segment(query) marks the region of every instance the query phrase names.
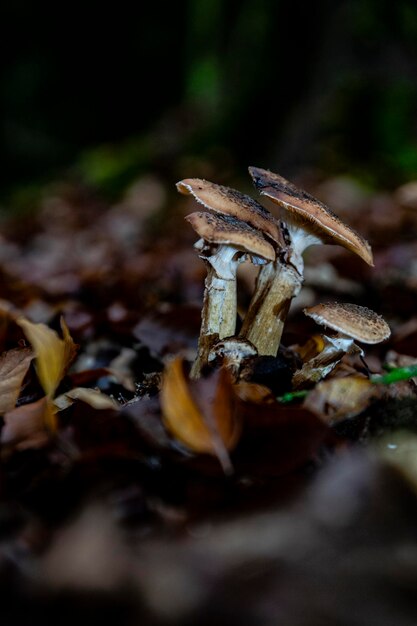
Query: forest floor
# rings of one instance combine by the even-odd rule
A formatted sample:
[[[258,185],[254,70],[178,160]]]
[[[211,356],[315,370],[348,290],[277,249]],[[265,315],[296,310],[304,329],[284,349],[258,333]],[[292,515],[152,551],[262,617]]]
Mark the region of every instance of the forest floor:
[[[48,186],[36,211],[3,218],[0,234],[0,408],[2,416],[0,467],[0,571],[3,626],[87,623],[201,625],[408,625],[417,622],[417,378],[386,385],[372,384],[370,375],[417,364],[417,182],[390,193],[366,192],[350,179],[325,179],[309,189],[373,245],[375,267],[370,267],[340,246],[319,246],[307,250],[304,287],[292,306],[277,359],[256,361],[237,385],[218,368],[197,382],[189,379],[186,365],[195,358],[206,269],[193,248],[196,236],[183,218],[196,209],[192,200],[175,195],[175,186],[150,175],[136,181],[117,204],[108,204],[81,186],[65,183]],[[346,356],[325,381],[310,387],[304,397],[284,403],[278,399],[290,391],[297,347],[319,336],[322,329],[303,314],[303,307],[336,300],[367,306],[387,319],[392,332],[388,341],[364,348],[365,363],[356,355]],[[182,420],[191,403],[203,421],[214,411],[238,425],[230,450],[205,452],[198,430],[183,434]],[[238,308],[242,318],[249,303],[256,269],[245,264],[238,274]]]

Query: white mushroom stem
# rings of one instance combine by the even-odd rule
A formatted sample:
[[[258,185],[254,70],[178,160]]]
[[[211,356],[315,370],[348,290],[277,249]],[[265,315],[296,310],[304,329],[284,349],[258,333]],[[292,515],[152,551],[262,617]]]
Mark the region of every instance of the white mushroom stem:
[[[286,261],[277,260],[262,267],[259,273],[255,289],[240,335],[251,342],[256,348],[259,354],[276,356],[278,351],[284,326],[292,299],[298,294],[302,286],[304,265],[302,254],[307,247],[322,242],[317,236],[308,232],[295,224],[290,223],[285,225],[291,238],[291,242]]]
[[[290,248],[289,262],[293,265],[301,276],[303,276],[304,264],[302,256],[305,250],[310,246],[322,244],[323,242],[319,237],[314,234],[309,232],[294,222],[290,219],[284,224],[288,231],[291,243]]]
[[[259,354],[276,356],[279,346],[285,322],[292,298],[297,295],[301,288],[302,282],[302,275],[291,265],[277,261],[269,263],[260,269],[257,280],[255,291],[243,324],[240,336],[251,342],[256,348]]]
[[[201,375],[201,371],[208,362],[209,353],[215,342],[226,337],[231,336],[235,333],[236,325],[237,302],[236,283],[236,274],[238,265],[243,261],[244,254],[232,245],[220,244],[211,256],[203,252],[200,256],[207,262],[207,272],[202,313],[202,320],[198,348],[198,354],[191,371],[191,378],[197,378]],[[201,249],[202,245],[201,240],[195,246]]]
[[[292,381],[294,389],[298,389],[311,383],[317,383],[328,375],[336,366],[345,354],[359,353],[363,357],[363,352],[361,348],[354,343],[354,339],[340,333],[332,338],[325,335],[322,336],[324,343],[324,348],[319,354],[303,364],[302,368],[294,373]]]

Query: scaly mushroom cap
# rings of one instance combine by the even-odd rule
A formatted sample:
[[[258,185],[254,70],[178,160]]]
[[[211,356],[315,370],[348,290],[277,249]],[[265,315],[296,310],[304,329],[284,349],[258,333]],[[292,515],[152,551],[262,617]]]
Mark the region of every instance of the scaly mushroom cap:
[[[262,231],[278,244],[282,247],[282,239],[280,230],[277,222],[270,212],[252,198],[239,192],[239,191],[204,180],[205,179],[185,179],[177,183],[177,188],[179,192],[186,195],[190,194],[207,209],[240,219],[257,229]]]
[[[391,333],[389,326],[382,317],[371,310],[367,308],[352,304],[342,303],[324,303],[308,308],[304,309],[304,313],[320,325],[328,327],[361,342],[369,344],[375,344],[383,341],[389,337]]]
[[[281,176],[270,171],[255,167],[249,167],[249,172],[258,191],[290,212],[294,221],[302,223],[305,229],[308,223],[309,230],[325,243],[339,244],[360,256],[368,265],[373,265],[373,258],[370,246],[366,240],[344,223],[325,205],[308,193],[298,188]]]
[[[275,261],[275,252],[273,246],[263,237],[261,233],[244,222],[231,216],[223,215],[215,215],[203,212],[195,212],[185,217],[199,236],[210,243],[217,244],[229,244],[238,250],[260,257],[268,261]]]

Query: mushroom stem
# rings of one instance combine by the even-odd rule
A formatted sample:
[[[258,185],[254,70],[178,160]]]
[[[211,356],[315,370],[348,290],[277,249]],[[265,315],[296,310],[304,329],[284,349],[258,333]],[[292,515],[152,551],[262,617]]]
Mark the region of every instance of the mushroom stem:
[[[257,348],[259,355],[267,355],[276,356],[279,347],[284,325],[292,299],[299,293],[302,283],[302,275],[291,265],[276,261],[267,264],[260,269],[254,294],[244,321],[240,335],[251,342]]]
[[[324,205],[309,194],[299,189],[278,174],[260,168],[250,167],[249,171],[257,188],[261,193],[286,210],[286,224],[281,224],[283,239],[287,246],[286,258],[282,260],[283,266],[279,267],[277,261],[268,271],[262,269],[243,329],[242,335],[254,344],[260,355],[276,355],[279,345],[285,319],[292,298],[299,292],[303,278],[303,251],[310,246],[325,243],[337,243],[356,253],[368,263],[372,265],[372,254],[369,244],[354,231],[347,226]]]
[[[193,379],[200,377],[202,370],[208,363],[209,354],[214,344],[220,339],[231,336],[235,333],[236,325],[237,302],[236,283],[236,275],[237,267],[242,259],[242,253],[231,246],[225,245],[220,245],[215,253],[210,256],[200,255],[206,262],[207,268],[201,326],[198,347],[198,354],[193,364],[190,375]],[[238,254],[238,259],[234,258]]]
[[[300,291],[303,281],[304,263],[302,254],[308,246],[322,242],[314,235],[307,232],[293,223],[290,216],[288,223],[281,222],[281,226],[286,232],[289,246],[286,251],[284,260],[277,259],[261,269],[258,276],[254,295],[250,304],[242,329],[241,335],[253,343],[258,351],[259,355],[269,355],[276,356],[278,351],[284,326],[292,300]]]
[[[252,359],[257,356],[257,350],[251,343],[244,339],[236,337],[228,337],[216,343],[209,355],[209,361],[225,367],[230,373],[234,382],[238,382],[241,369],[243,365]]]
[[[198,379],[202,370],[207,363],[211,348],[215,342],[235,333],[236,317],[236,274],[238,265],[249,255],[258,263],[271,261],[276,258],[275,249],[260,232],[237,218],[227,215],[215,215],[207,213],[197,212],[185,217],[201,238],[195,246],[200,253],[200,258],[207,262],[208,270],[202,316],[198,356],[192,370],[192,376]]]

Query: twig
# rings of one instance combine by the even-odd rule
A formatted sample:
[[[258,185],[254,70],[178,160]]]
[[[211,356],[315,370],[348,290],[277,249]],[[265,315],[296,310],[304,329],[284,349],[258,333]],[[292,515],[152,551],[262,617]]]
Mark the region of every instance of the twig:
[[[388,373],[381,375],[373,375],[370,379],[372,383],[377,384],[388,385],[400,381],[409,379],[417,376],[417,364],[410,366],[390,369]]]
[[[292,402],[293,400],[305,398],[308,394],[310,392],[306,390],[302,390],[300,391],[288,392],[277,398],[278,402],[285,404],[288,403]]]

